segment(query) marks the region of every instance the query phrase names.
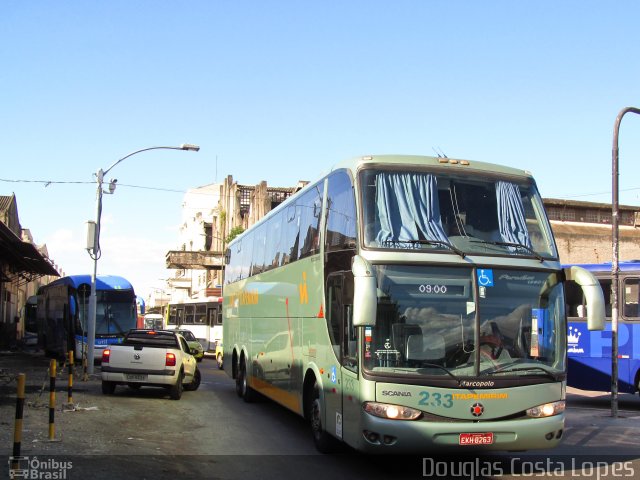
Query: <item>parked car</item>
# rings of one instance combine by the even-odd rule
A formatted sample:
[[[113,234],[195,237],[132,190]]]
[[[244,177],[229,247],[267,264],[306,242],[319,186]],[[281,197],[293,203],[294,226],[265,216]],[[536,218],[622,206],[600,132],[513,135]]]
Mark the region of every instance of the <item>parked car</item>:
[[[152,386],[168,388],[172,399],[177,400],[181,398],[183,390],[195,390],[200,386],[201,375],[191,349],[183,336],[174,331],[162,331],[143,329],[133,329],[126,334],[122,343],[112,345],[103,351],[101,368],[102,390],[103,394],[113,394],[117,385],[127,385],[135,390],[143,386]]]
[[[175,332],[183,336],[187,342],[190,348],[196,352],[192,355],[196,358],[197,362],[201,362],[204,357],[204,350],[202,346],[195,336],[190,330],[184,329],[176,329]]]

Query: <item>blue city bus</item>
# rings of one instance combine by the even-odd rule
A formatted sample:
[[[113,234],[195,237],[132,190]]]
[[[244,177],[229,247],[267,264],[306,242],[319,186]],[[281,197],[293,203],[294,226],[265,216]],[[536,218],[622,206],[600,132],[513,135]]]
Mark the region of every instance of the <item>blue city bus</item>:
[[[37,309],[38,327],[38,343],[48,356],[63,358],[72,349],[76,359],[81,359],[87,350],[87,336],[89,312],[89,303],[91,292],[91,275],[74,275],[58,279],[38,289],[38,305]],[[136,326],[137,314],[136,297],[132,284],[121,276],[97,276],[96,287],[96,321],[94,359],[101,358],[102,350],[108,345],[121,342],[125,333]]]
[[[612,351],[611,306],[612,274],[612,263],[599,264],[580,264],[579,266],[588,270],[598,279],[603,291],[605,303],[606,326],[604,331],[588,331],[586,323],[586,308],[580,287],[571,281],[567,282],[566,289],[568,328],[568,385],[582,390],[611,391]],[[634,393],[640,390],[640,260],[619,262],[618,297],[618,388],[619,392]]]

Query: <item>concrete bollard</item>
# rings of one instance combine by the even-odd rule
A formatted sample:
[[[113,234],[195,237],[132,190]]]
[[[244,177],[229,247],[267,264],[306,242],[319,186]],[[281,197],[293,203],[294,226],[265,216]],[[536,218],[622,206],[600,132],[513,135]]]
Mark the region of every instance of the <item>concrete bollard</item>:
[[[26,377],[24,373],[20,373],[17,378],[17,395],[15,419],[14,432],[13,454],[12,455],[14,459],[20,456],[23,419],[23,413],[25,398],[25,381]]]

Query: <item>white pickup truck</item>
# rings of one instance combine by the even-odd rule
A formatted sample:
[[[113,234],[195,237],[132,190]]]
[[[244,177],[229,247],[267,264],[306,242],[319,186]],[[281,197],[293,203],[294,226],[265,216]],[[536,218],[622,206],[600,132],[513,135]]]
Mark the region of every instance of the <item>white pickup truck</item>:
[[[103,351],[101,368],[102,390],[103,394],[113,394],[117,385],[127,385],[135,390],[143,386],[168,387],[172,399],[177,400],[181,398],[183,390],[195,390],[200,386],[201,375],[194,357],[185,339],[179,334],[172,331],[154,330],[130,330],[121,344],[112,345]]]

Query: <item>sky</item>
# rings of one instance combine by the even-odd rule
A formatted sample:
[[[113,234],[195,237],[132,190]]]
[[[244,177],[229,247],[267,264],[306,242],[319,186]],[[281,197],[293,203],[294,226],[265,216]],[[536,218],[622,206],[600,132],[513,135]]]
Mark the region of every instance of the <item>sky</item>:
[[[21,225],[30,229],[36,244],[46,244],[51,258],[67,274],[92,273],[93,263],[86,251],[85,222],[96,218],[96,173],[136,150],[157,146],[200,145],[201,151],[154,150],[134,155],[116,165],[107,177],[119,180],[115,193],[103,197],[100,274],[119,274],[129,279],[144,298],[175,272],[165,269],[165,252],[177,248],[184,195],[188,189],[217,182],[231,174],[239,184],[254,185],[265,179],[270,186],[294,186],[298,180],[314,180],[343,159],[364,155],[393,153],[435,155],[436,150],[450,157],[497,163],[532,171],[543,197],[611,203],[612,146],[615,117],[626,106],[640,107],[639,2],[554,1],[308,0],[75,1],[3,0],[0,5],[0,195],[16,194]],[[620,204],[640,205],[640,180],[635,175],[640,157],[640,115],[626,114],[620,128]]]

